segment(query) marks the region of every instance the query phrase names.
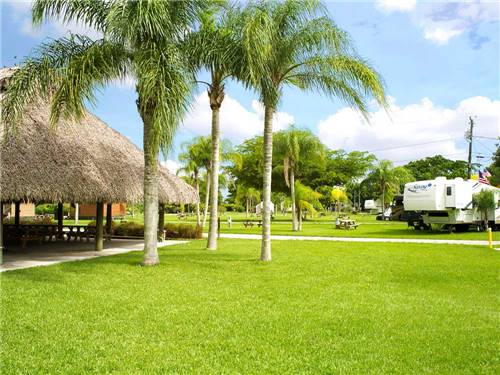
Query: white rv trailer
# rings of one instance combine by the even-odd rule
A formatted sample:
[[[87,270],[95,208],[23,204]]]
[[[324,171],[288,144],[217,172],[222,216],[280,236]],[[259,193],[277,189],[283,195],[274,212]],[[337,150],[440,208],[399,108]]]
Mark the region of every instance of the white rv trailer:
[[[444,177],[439,177],[434,180],[418,181],[405,184],[403,203],[405,211],[414,211],[421,212],[423,220],[425,224],[447,224],[453,226],[458,230],[467,230],[470,225],[479,225],[484,221],[481,212],[474,207],[472,203],[473,195],[483,190],[490,190],[495,193],[496,209],[488,211],[488,221],[491,227],[496,228],[500,228],[500,189],[495,187],[472,180],[464,180],[461,178],[456,178],[452,180],[448,180]]]

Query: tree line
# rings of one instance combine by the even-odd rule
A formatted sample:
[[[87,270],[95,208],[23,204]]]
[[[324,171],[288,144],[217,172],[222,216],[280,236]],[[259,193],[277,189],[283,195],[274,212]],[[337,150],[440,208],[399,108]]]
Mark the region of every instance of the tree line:
[[[386,208],[393,200],[395,195],[401,193],[405,183],[418,180],[429,180],[441,176],[448,178],[467,178],[467,162],[462,160],[451,160],[439,155],[412,161],[402,166],[394,166],[390,160],[378,160],[372,153],[360,151],[331,150],[310,130],[290,125],[287,129],[273,133],[272,185],[272,201],[289,207],[292,213],[292,230],[300,230],[300,221],[306,212],[311,213],[327,209],[335,210],[342,204],[349,203],[358,210],[366,199],[379,199]],[[261,200],[262,195],[263,159],[262,150],[264,139],[259,135],[246,140],[233,148],[227,140],[223,141],[224,146],[220,156],[223,161],[224,178],[219,181],[228,192],[224,202],[230,210],[246,212],[247,216]],[[187,181],[198,187],[200,177],[208,185],[207,178],[209,170],[204,163],[210,153],[209,137],[199,137],[185,144],[179,158],[184,165],[178,172],[195,171],[187,176]],[[204,150],[201,154],[197,154],[193,158],[193,150]],[[202,190],[201,195],[207,197],[206,193]]]

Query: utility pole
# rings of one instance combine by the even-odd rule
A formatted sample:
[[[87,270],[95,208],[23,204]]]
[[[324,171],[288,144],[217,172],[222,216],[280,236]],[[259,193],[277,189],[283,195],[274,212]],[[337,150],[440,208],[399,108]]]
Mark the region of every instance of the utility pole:
[[[469,116],[469,120],[470,128],[468,132],[466,132],[466,139],[467,139],[469,143],[468,158],[468,162],[467,171],[468,179],[471,179],[472,165],[472,153],[473,133],[474,121],[471,116]]]

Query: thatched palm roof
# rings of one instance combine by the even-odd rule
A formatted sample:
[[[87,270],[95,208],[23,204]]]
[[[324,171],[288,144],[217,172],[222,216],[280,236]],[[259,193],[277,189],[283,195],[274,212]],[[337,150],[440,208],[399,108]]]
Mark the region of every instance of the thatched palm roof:
[[[0,148],[0,196],[3,201],[27,200],[32,201],[92,203],[97,201],[112,202],[138,202],[142,200],[143,192],[143,152],[125,137],[88,112],[80,122],[62,121],[54,128],[49,128],[49,105],[41,102],[27,109],[14,134],[9,133]],[[159,190],[160,202],[167,203],[193,203],[199,200],[195,190],[185,182],[161,166]],[[14,72],[13,68],[0,69],[0,92],[4,92],[8,85],[8,79]],[[0,140],[8,124],[0,123]]]

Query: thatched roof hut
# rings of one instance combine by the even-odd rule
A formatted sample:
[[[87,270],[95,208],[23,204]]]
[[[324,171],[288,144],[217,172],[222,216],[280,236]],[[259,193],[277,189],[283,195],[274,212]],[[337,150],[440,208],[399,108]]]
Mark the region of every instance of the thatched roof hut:
[[[93,203],[98,201],[109,202],[138,202],[142,200],[143,190],[143,152],[125,137],[88,112],[80,122],[62,121],[54,128],[48,127],[50,110],[47,103],[40,102],[27,109],[14,135],[9,133],[5,141],[0,145],[0,198],[4,201],[33,201]],[[193,203],[199,200],[195,190],[185,182],[161,166],[159,193],[161,203]],[[0,92],[5,92],[8,86],[8,79],[14,72],[13,68],[0,69]],[[0,138],[8,125],[0,122]]]

